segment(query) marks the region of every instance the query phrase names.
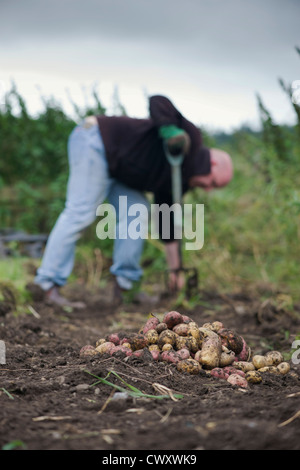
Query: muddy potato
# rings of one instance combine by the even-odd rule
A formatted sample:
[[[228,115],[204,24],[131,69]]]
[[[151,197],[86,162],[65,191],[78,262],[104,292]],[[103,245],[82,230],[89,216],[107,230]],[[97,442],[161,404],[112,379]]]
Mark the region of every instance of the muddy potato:
[[[116,353],[120,352],[126,355],[127,357],[132,355],[133,353],[133,351],[129,348],[123,345],[118,345],[116,346],[110,350],[110,354],[113,355],[118,354]]]
[[[220,336],[222,340],[222,344],[226,346],[229,349],[235,352],[236,355],[240,354],[243,348],[243,341],[242,337],[235,332],[235,331],[225,328],[218,330],[218,335]]]
[[[131,350],[132,350],[130,343],[126,342],[125,342],[123,343],[121,344],[123,345],[119,345],[125,347]]]
[[[186,348],[184,348],[179,350],[178,349],[177,354],[180,359],[180,360],[184,360],[189,358],[191,357],[190,355],[190,351]]]
[[[176,350],[180,350],[185,348],[189,350],[190,352],[195,353],[198,351],[199,347],[199,345],[197,341],[194,337],[190,336],[186,336],[186,337],[177,335],[175,343],[175,348]]]
[[[217,367],[210,371],[210,375],[214,377],[227,380],[227,379],[229,376],[229,375],[223,368]]]
[[[279,374],[279,369],[278,371],[277,366],[267,366],[263,367],[259,369],[258,369],[260,373],[266,373],[266,372],[268,373]]]
[[[129,344],[130,344],[133,351],[137,350],[142,349],[147,346],[148,342],[147,343],[147,338],[142,334],[135,334],[129,339],[128,340]]]
[[[96,351],[101,354],[111,354],[111,351],[115,349],[116,347],[116,345],[112,342],[105,342],[96,347]]]
[[[167,327],[170,329],[171,329],[176,325],[183,322],[183,320],[182,316],[179,312],[175,311],[171,311],[166,313],[165,314],[163,317],[163,322],[166,323]]]
[[[150,344],[148,347],[149,351],[160,351],[160,350],[157,344]]]
[[[155,328],[158,334],[159,334],[163,331],[168,329],[167,325],[165,324],[167,323],[161,322],[155,327],[157,328]]]
[[[180,360],[179,356],[177,354],[174,350],[171,350],[167,351],[163,351],[160,355],[161,360],[170,363],[175,363],[175,364],[179,362]]]
[[[227,351],[229,352],[223,351],[221,352],[219,366],[221,367],[225,367],[230,365],[234,362],[235,358],[235,353],[232,351]]]
[[[254,366],[256,369],[260,369],[266,367],[268,365],[265,357],[261,355],[254,355],[252,359],[252,362]]]
[[[178,324],[173,327],[173,331],[180,336],[188,336],[190,328],[188,323],[182,323]]]
[[[218,334],[210,330],[210,333],[203,339],[202,346],[199,356],[199,361],[202,366],[207,369],[212,369],[219,366],[221,353],[222,353],[222,345],[221,340]]]
[[[243,337],[241,337],[243,344],[243,346],[241,351],[238,355],[237,353],[236,360],[239,361],[247,361],[250,359],[251,353],[251,349],[247,344]]]
[[[177,364],[176,367],[178,371],[183,372],[190,374],[195,375],[199,374],[201,367],[198,361],[195,360],[191,358],[187,358],[189,359],[180,360]]]
[[[118,334],[116,333],[110,333],[112,334],[108,334],[105,339],[108,342],[112,342],[116,345],[119,345],[120,343],[120,339]]]
[[[195,322],[191,322],[189,325],[189,330],[188,335],[189,335],[195,338],[199,346],[201,345],[202,341],[202,337],[198,326]]]
[[[247,379],[237,374],[230,374],[226,381],[232,385],[244,388],[248,388],[248,384]]]
[[[252,362],[244,361],[236,361],[232,363],[233,367],[234,367],[243,371],[246,372],[250,371],[255,370],[255,367],[253,363]]]
[[[150,351],[152,356],[153,360],[158,361],[160,358],[160,350],[152,350]]]
[[[99,346],[104,343],[108,341],[104,338],[101,338],[97,340],[96,343],[96,347]]]
[[[279,373],[283,375],[288,373],[290,370],[290,364],[287,362],[281,362],[281,363],[277,365],[277,370],[278,368]]]
[[[150,329],[145,333],[145,337],[147,341],[147,342],[149,345],[154,344],[156,344],[158,340],[159,335],[155,329]]]
[[[165,343],[161,349],[163,351],[169,351],[173,350],[173,348],[172,344],[169,343]]]
[[[158,338],[157,345],[162,349],[163,345],[168,343],[174,346],[176,339],[178,335],[172,331],[168,329],[161,332]]]
[[[194,321],[190,318],[190,317],[186,315],[182,315],[183,323],[189,323]]]
[[[270,351],[265,354],[266,364],[268,366],[272,365],[276,366],[282,362],[284,361],[282,354],[278,351]]]
[[[221,330],[222,329],[224,329],[224,326],[222,322],[218,321],[214,321],[211,325],[213,331],[217,332]]]
[[[152,330],[156,328],[160,322],[159,323],[159,319],[154,316],[150,318],[149,318],[143,328],[142,332],[145,334],[150,330]]]
[[[83,357],[93,356],[97,354],[99,354],[98,353],[95,348],[91,345],[85,345],[87,346],[83,346],[80,350],[80,356]]]
[[[262,381],[262,377],[259,371],[257,370],[253,371],[248,371],[245,376],[246,379],[248,383],[253,383],[251,384],[259,383]]]
[[[243,377],[245,377],[246,373],[244,371],[234,368],[236,367],[230,366],[224,367],[223,371],[229,375],[234,374],[235,374],[239,375]]]

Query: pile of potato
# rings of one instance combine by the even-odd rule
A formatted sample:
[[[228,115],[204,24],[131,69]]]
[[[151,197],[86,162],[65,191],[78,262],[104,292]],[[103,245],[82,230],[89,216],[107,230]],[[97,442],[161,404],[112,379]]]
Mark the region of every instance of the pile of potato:
[[[281,353],[277,351],[271,351],[264,355],[256,355],[252,356],[250,347],[246,343],[243,337],[231,330],[224,327],[223,323],[216,321],[200,326],[189,317],[176,311],[165,312],[161,320],[153,314],[137,334],[120,334],[114,333],[98,340],[95,347],[91,345],[84,346],[80,352],[81,356],[101,355],[106,354],[113,355],[121,350],[127,356],[141,357],[150,353],[155,361],[163,361],[176,364],[177,370],[191,374],[198,374],[201,369],[212,376],[225,380],[231,384],[245,388],[250,384],[262,382],[262,376],[265,371],[277,374],[286,374],[290,369],[289,363],[285,362]]]

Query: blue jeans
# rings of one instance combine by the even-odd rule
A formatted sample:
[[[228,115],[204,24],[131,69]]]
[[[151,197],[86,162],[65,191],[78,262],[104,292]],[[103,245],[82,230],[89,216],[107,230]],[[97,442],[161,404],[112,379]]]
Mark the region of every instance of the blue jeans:
[[[113,262],[110,271],[117,279],[120,286],[126,289],[131,289],[133,281],[138,281],[142,275],[142,270],[139,263],[144,243],[144,239],[118,238],[118,233],[127,230],[127,226],[130,222],[130,217],[122,217],[118,210],[119,196],[127,196],[128,208],[132,204],[139,203],[149,206],[146,199],[142,192],[130,188],[116,180],[110,177],[104,146],[99,129],[97,125],[87,128],[77,125],[69,137],[68,146],[69,168],[70,168],[65,207],[49,236],[41,264],[35,278],[35,283],[40,285],[46,291],[55,285],[62,286],[66,284],[67,279],[73,270],[76,243],[82,231],[95,221],[97,207],[107,199],[115,207],[117,218],[116,232],[117,236],[114,241]]]

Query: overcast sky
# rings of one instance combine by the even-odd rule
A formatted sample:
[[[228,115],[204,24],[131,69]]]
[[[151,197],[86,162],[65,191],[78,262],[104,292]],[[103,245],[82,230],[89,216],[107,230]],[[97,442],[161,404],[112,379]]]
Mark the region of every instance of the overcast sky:
[[[195,123],[213,129],[231,130],[242,124],[256,125],[260,122],[255,93],[259,94],[277,122],[294,123],[294,115],[290,102],[278,84],[279,76],[288,84],[300,79],[300,58],[294,48],[300,45],[300,0],[147,0],[0,0],[0,82],[2,91],[10,87],[10,79],[15,81],[30,110],[34,112],[41,106],[40,93],[58,98],[69,113],[70,108],[67,90],[79,105],[90,99],[90,89],[95,86],[104,105],[113,113],[112,98],[114,87],[118,88],[120,99],[129,114],[144,118],[148,113],[146,95],[155,93],[167,95],[186,117]]]

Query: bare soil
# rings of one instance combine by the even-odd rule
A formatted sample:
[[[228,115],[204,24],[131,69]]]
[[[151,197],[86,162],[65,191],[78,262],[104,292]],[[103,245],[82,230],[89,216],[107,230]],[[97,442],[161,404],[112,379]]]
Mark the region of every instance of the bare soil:
[[[161,313],[174,308],[174,299],[166,298],[154,309],[146,305],[124,304],[113,308],[110,285],[94,293],[76,284],[66,289],[67,296],[87,302],[87,309],[73,311],[51,306],[38,299],[31,303],[32,313],[16,314],[4,308],[0,318],[0,338],[6,344],[6,364],[0,364],[0,449],[17,440],[16,449],[41,450],[155,451],[242,450],[300,450],[300,367],[292,363],[292,373],[282,376],[265,373],[262,384],[249,384],[248,389],[242,389],[203,373],[193,376],[178,372],[175,366],[147,358],[143,359],[122,356],[112,357],[79,357],[81,346],[94,343],[109,332],[137,332],[145,323],[151,311]],[[192,308],[177,306],[177,310],[190,316],[200,325],[208,321],[222,321],[226,327],[233,329],[244,337],[255,353],[263,353],[271,349],[278,349],[286,355],[291,354],[291,344],[300,331],[299,306],[285,308],[284,298],[273,292],[265,293],[263,302],[261,293],[249,290],[220,296],[217,292],[202,292],[200,303]],[[135,386],[145,394],[159,395],[153,384],[160,384],[184,396],[176,401],[171,397],[162,399],[150,398],[117,398],[116,391],[110,386],[97,382],[96,377],[104,378],[112,369],[127,383]],[[123,385],[117,377],[111,374],[108,380],[119,385]]]

